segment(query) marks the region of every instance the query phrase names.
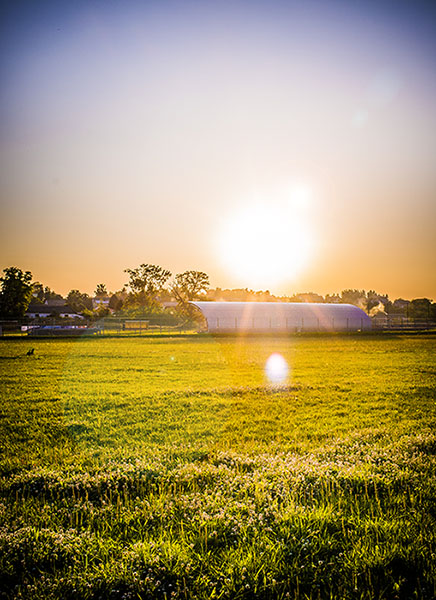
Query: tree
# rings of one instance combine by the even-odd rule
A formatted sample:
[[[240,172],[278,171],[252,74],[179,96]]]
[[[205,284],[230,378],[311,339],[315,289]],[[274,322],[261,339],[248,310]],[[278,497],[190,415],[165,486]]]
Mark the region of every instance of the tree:
[[[19,319],[23,318],[32,297],[32,292],[33,288],[31,283],[32,275],[30,271],[23,271],[16,267],[10,267],[3,270],[4,276],[0,278],[1,285],[0,288],[0,314],[3,319]]]
[[[365,310],[366,306],[367,298],[365,290],[351,289],[346,289],[341,292],[341,299],[342,303],[348,304],[352,304],[361,308]]]
[[[88,294],[80,292],[80,291],[75,289],[69,292],[66,299],[68,304],[75,312],[80,313],[86,310],[92,310],[92,301]]]
[[[176,275],[170,290],[177,301],[179,312],[183,315],[189,318],[193,318],[195,314],[195,309],[188,303],[191,301],[199,297],[200,293],[205,293],[209,287],[209,277],[205,272],[191,270]]]
[[[332,294],[327,294],[325,297],[325,303],[341,303],[341,299],[339,294],[334,293]]]
[[[63,296],[59,294],[50,289],[47,285],[44,288],[44,300],[45,302],[49,302],[55,300],[63,300]]]
[[[105,284],[101,283],[98,283],[94,292],[94,295],[99,298],[103,297],[108,296],[108,292]]]
[[[44,287],[41,283],[37,282],[36,282],[32,284],[32,300],[31,298],[32,303],[41,304],[43,304],[44,300]]]
[[[201,293],[205,293],[209,287],[209,277],[205,272],[191,270],[176,275],[171,290],[176,298],[176,299],[180,298],[186,301],[191,301],[198,297]]]
[[[40,282],[36,282],[32,284],[32,295],[33,297],[32,302],[42,303],[49,302],[55,300],[63,300],[63,297],[50,289],[48,286],[44,286]]]
[[[123,298],[119,296],[115,293],[110,298],[108,305],[109,308],[115,311],[117,311],[121,309],[123,305]]]
[[[409,305],[409,316],[414,319],[430,320],[432,316],[432,305],[431,301],[427,298],[418,298],[411,301]]]
[[[406,317],[409,316],[409,310],[408,310],[410,303],[410,301],[402,298],[398,298],[396,299],[395,299],[392,305],[392,312],[397,315],[401,315]]]
[[[289,300],[292,302],[319,303],[324,303],[324,298],[320,295],[313,292],[308,292],[304,293],[294,294]]]
[[[130,288],[134,303],[138,304],[143,307],[151,308],[157,304],[156,296],[160,292],[171,275],[170,271],[166,270],[159,266],[150,264],[141,264],[137,269],[125,269],[125,272],[129,274],[129,281],[126,285]]]
[[[366,309],[369,315],[373,309],[378,307],[380,309],[382,305],[384,311],[389,312],[389,309],[393,306],[389,299],[388,295],[379,294],[374,290],[369,290],[367,294]]]

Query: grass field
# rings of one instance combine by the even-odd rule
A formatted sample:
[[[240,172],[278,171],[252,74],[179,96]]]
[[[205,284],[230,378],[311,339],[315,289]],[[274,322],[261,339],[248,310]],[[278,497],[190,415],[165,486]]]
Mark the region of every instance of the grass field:
[[[436,598],[436,335],[396,336],[320,336],[287,338],[155,338],[0,341],[1,410],[0,456],[0,598],[125,599],[311,598],[316,599],[431,599]],[[272,387],[265,378],[264,363],[273,352],[281,352],[291,368],[287,384]],[[30,346],[35,348],[35,356],[25,356]]]

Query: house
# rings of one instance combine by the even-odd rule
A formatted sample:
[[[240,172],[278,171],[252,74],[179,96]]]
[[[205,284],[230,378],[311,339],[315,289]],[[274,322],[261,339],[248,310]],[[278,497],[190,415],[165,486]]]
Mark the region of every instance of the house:
[[[97,310],[100,308],[109,308],[110,298],[109,296],[95,296],[92,300],[92,306],[93,310]]]
[[[39,318],[46,318],[50,317],[61,318],[68,318],[83,319],[84,317],[78,314],[69,306],[65,304],[60,306],[59,305],[43,304],[30,304],[25,314],[25,316],[32,319]]]

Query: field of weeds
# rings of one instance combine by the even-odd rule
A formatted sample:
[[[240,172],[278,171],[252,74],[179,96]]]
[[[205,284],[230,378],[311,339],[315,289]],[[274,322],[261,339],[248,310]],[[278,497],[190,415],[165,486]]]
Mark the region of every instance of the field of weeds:
[[[436,595],[436,336],[392,336],[320,336],[293,338],[155,338],[0,341],[1,413],[0,456],[0,599],[185,599],[434,599]],[[274,351],[283,355],[290,368],[289,380],[279,386],[268,383],[264,371],[266,361]],[[33,346],[34,356],[25,354]]]

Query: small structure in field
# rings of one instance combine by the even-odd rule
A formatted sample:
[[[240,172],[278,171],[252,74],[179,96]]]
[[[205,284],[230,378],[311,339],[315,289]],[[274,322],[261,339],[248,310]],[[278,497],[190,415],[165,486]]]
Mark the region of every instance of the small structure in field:
[[[343,331],[357,331],[370,330],[372,326],[371,318],[361,309],[351,304],[298,303],[268,302],[199,302],[195,301],[191,303],[199,309],[206,321],[208,331],[225,333],[238,332],[253,332],[266,333],[271,332],[284,333],[288,332]]]

